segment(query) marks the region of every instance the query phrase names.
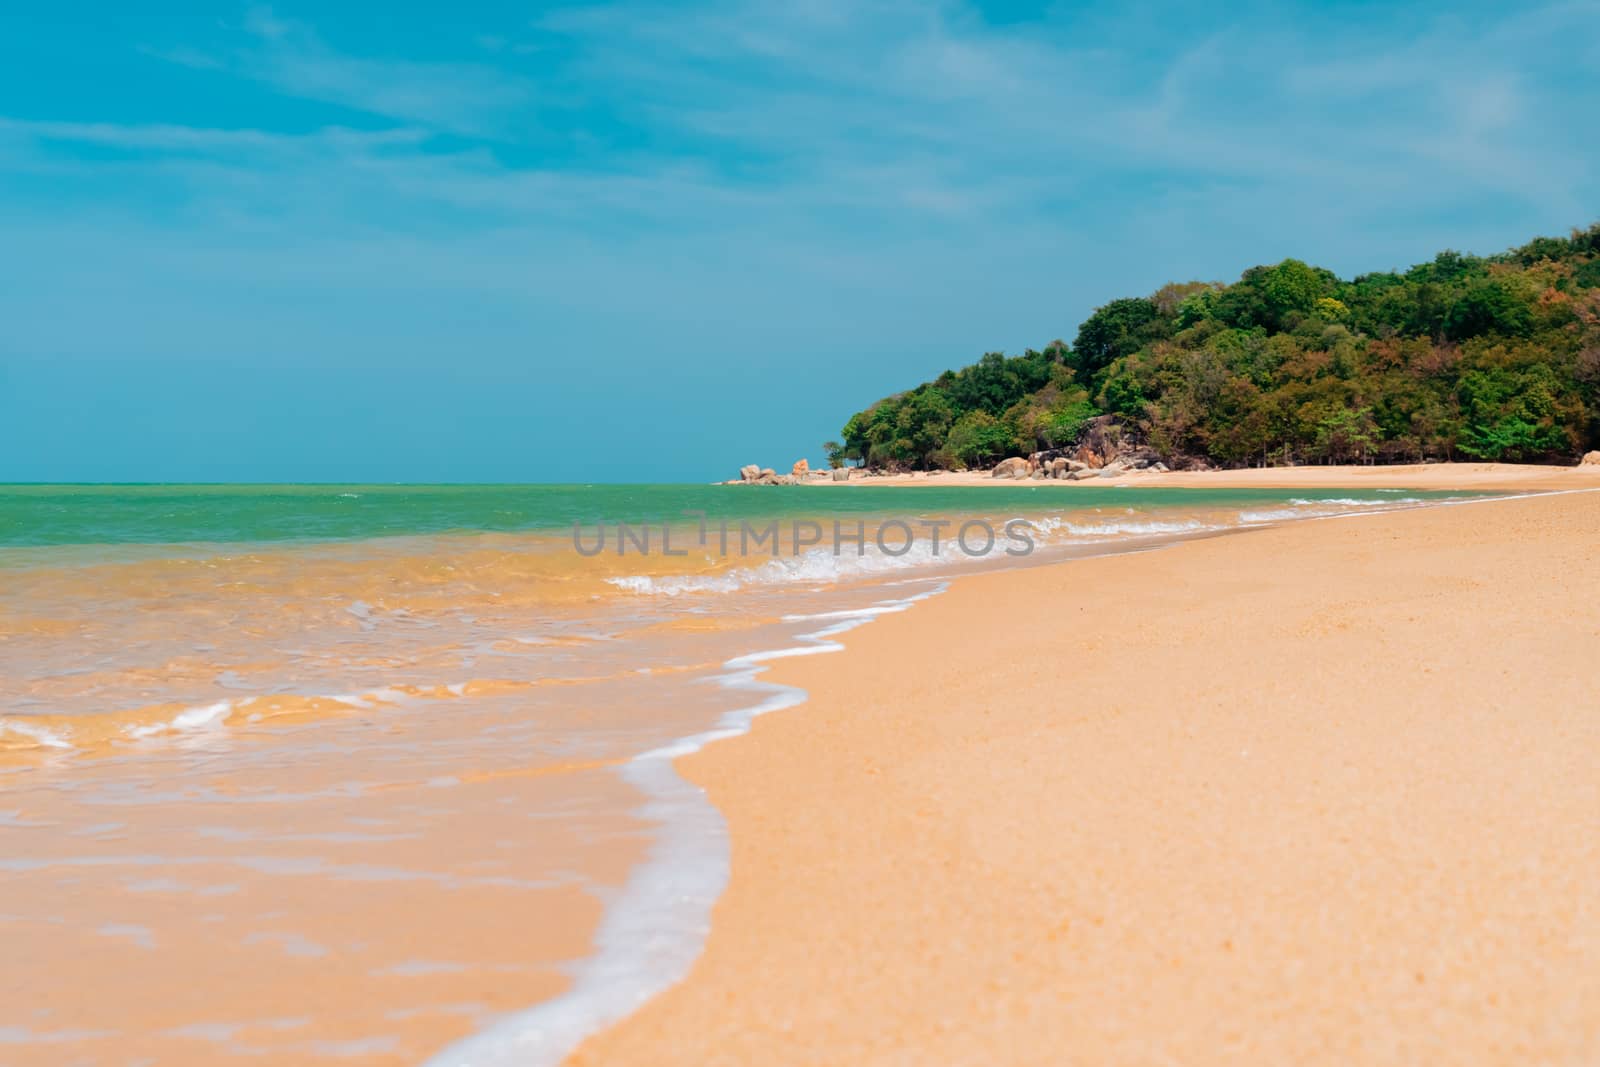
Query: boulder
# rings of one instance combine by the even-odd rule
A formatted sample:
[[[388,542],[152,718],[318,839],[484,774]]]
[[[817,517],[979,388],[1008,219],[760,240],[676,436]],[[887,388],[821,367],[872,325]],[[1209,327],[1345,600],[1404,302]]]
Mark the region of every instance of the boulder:
[[[1125,469],[1119,464],[1112,464],[1096,472],[1097,476],[1101,478],[1113,478],[1118,477],[1125,473]]]
[[[1057,458],[1050,461],[1048,469],[1052,477],[1060,478],[1070,470],[1070,461],[1064,458]]]
[[[1588,466],[1600,466],[1600,449],[1586,453],[1581,460],[1581,465]]]
[[[741,481],[748,482],[752,482],[756,480],[760,477],[762,472],[759,466],[752,464],[741,467],[739,473]]]
[[[758,474],[758,479],[768,479],[777,477],[775,470],[771,468],[761,468]]]
[[[1042,469],[1036,469],[1031,473],[1030,478],[1034,480],[1043,480],[1049,477],[1049,473]]]
[[[836,482],[844,482],[849,480],[850,472],[849,468],[838,468],[831,471],[832,480]]]
[[[1012,457],[1002,461],[994,467],[991,473],[993,478],[1025,478],[1029,472],[1029,460],[1019,457]]]
[[[1098,476],[1098,471],[1086,467],[1082,467],[1078,469],[1070,472],[1067,476],[1069,480],[1079,481],[1094,478]]]
[[[793,464],[791,471],[791,475],[797,478],[807,477],[810,471],[809,461],[805,458],[801,458]]]

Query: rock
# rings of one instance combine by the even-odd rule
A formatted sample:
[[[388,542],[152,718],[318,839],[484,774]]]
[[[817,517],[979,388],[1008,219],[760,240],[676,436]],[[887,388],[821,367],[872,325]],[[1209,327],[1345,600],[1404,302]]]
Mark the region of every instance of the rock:
[[[1030,476],[1032,480],[1043,480],[1049,477],[1049,473],[1042,469],[1035,469]]]
[[[995,478],[1025,478],[1029,471],[1029,460],[1019,457],[1012,457],[1002,461],[993,468],[991,476]]]
[[[756,480],[760,477],[762,472],[759,466],[752,464],[741,467],[739,473],[741,481],[748,482],[752,482]]]
[[[775,470],[768,468],[763,468],[759,470],[758,478],[763,479],[776,478],[777,476]]]
[[[1160,473],[1164,473],[1169,471],[1168,466],[1162,462],[1156,462],[1150,469],[1155,472]]]
[[[836,482],[844,482],[849,480],[850,472],[849,468],[838,468],[831,471],[832,480]]]
[[[1581,460],[1581,465],[1588,466],[1600,466],[1600,449],[1586,453]]]
[[[1074,472],[1081,471],[1087,469],[1087,464],[1074,459],[1067,459],[1067,471]]]
[[[1064,458],[1057,458],[1050,461],[1048,469],[1051,475],[1058,478],[1065,474],[1069,469],[1069,461]]]
[[[793,464],[791,471],[791,475],[797,478],[805,477],[809,475],[810,469],[809,461],[805,458],[801,458]]]
[[[1101,478],[1113,478],[1121,476],[1125,471],[1123,467],[1117,464],[1113,464],[1102,469],[1095,473]]]
[[[1069,480],[1079,481],[1094,478],[1098,476],[1098,471],[1084,467],[1077,470],[1070,472],[1067,476]]]

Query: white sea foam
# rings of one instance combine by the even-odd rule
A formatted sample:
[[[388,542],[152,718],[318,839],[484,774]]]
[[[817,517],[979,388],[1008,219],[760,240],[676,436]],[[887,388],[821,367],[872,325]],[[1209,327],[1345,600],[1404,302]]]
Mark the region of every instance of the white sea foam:
[[[186,709],[167,721],[127,727],[124,732],[131,738],[144,738],[171,732],[183,733],[211,729],[221,725],[235,708],[234,701],[221,701],[215,703]]]
[[[907,551],[894,556],[871,545],[861,554],[851,546],[838,554],[828,548],[815,548],[796,556],[778,557],[754,566],[740,567],[715,575],[631,575],[605,579],[614,587],[633,594],[664,596],[734,592],[748,588],[797,584],[823,585],[937,566],[964,566],[986,561],[1002,562],[1013,558],[1007,549],[1020,549],[1020,542],[1007,538],[1005,521],[996,519],[989,524],[996,537],[986,553],[970,554],[949,530],[942,535],[937,551],[928,537],[915,540]],[[1060,543],[1062,533],[1075,540],[1183,534],[1223,528],[1196,521],[1165,521],[1135,518],[1101,522],[1076,522],[1060,516],[1036,516],[1024,520],[1037,545]],[[975,535],[967,543],[975,549],[981,543]],[[1141,514],[1130,509],[1129,516]]]
[[[1155,536],[1196,532],[1219,528],[1212,525],[1193,520],[1177,521],[1116,521],[1093,523],[1083,523],[1065,522],[1064,527],[1070,534],[1080,537],[1118,537]]]
[[[755,566],[741,567],[717,575],[661,576],[638,575],[609,578],[608,583],[625,591],[640,594],[675,596],[693,593],[727,593],[753,587],[799,584],[829,584],[916,568],[969,560],[960,548],[949,540],[942,542],[936,554],[927,540],[912,543],[909,551],[896,557],[872,548],[860,555],[853,548],[837,554],[830,549],[810,549],[797,556],[778,557]],[[1001,554],[1003,541],[996,540],[996,555]]]
[[[1349,498],[1334,498],[1314,499],[1290,498],[1289,503],[1295,506],[1331,506],[1360,508],[1365,507],[1390,507],[1400,504],[1420,503],[1422,498],[1406,497],[1397,499],[1373,500]]]
[[[57,732],[33,723],[21,722],[0,716],[0,733],[10,733],[27,738],[36,744],[45,747],[59,749],[72,749],[71,743]]]
[[[621,1020],[686,975],[709,935],[711,910],[727,882],[730,850],[724,818],[698,787],[677,775],[672,762],[716,740],[744,734],[756,716],[797,705],[807,698],[803,689],[761,681],[758,676],[773,659],[833,652],[844,647],[831,639],[880,615],[901,611],[944,590],[943,582],[928,591],[855,610],[791,617],[789,621],[828,620],[830,625],[796,637],[800,644],[744,655],[727,661],[715,681],[725,688],[759,694],[759,701],[724,715],[713,728],[638,755],[622,768],[622,776],[649,798],[638,813],[658,828],[649,855],[606,909],[592,953],[577,968],[571,988],[561,996],[508,1017],[488,1029],[448,1047],[428,1062],[431,1067],[535,1067],[558,1064],[586,1037]]]
[[[1253,525],[1299,519],[1331,517],[1339,515],[1356,514],[1375,509],[1396,509],[1403,506],[1424,503],[1420,497],[1400,497],[1379,500],[1348,498],[1333,498],[1317,499],[1291,498],[1288,502],[1288,507],[1263,510],[1247,510],[1240,513],[1239,520],[1242,524]]]

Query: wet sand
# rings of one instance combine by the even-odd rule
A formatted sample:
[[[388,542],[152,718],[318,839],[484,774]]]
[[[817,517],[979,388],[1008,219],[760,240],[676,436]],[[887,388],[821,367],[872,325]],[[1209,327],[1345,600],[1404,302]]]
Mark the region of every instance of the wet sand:
[[[1577,493],[1309,523],[1178,545],[1156,552],[969,577],[932,602],[848,635],[844,654],[778,665],[769,677],[808,688],[811,701],[679,763],[729,819],[733,875],[692,976],[574,1054],[571,1063],[1580,1064],[1600,1057],[1600,496]],[[1584,472],[1517,474],[1521,485],[1600,486]],[[1474,485],[1503,489],[1507,478],[1488,470]]]

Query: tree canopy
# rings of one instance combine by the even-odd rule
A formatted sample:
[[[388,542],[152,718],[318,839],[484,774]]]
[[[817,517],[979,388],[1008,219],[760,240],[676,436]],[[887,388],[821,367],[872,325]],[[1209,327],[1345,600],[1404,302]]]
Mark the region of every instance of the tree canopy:
[[[1059,341],[1014,357],[991,351],[974,364],[882,400],[851,417],[843,429],[839,457],[893,469],[981,468],[1009,455],[1071,445],[1086,422],[1102,413],[1119,415],[1140,429],[1151,446],[1175,463],[1198,459],[1220,466],[1315,462],[1393,462],[1438,459],[1553,461],[1572,457],[1600,441],[1600,229],[1600,222],[1565,238],[1541,237],[1497,256],[1481,257],[1447,251],[1407,271],[1361,275],[1349,281],[1296,259],[1248,269],[1235,283],[1171,283],[1150,296],[1116,299],[1099,308],[1079,327],[1071,348]]]

